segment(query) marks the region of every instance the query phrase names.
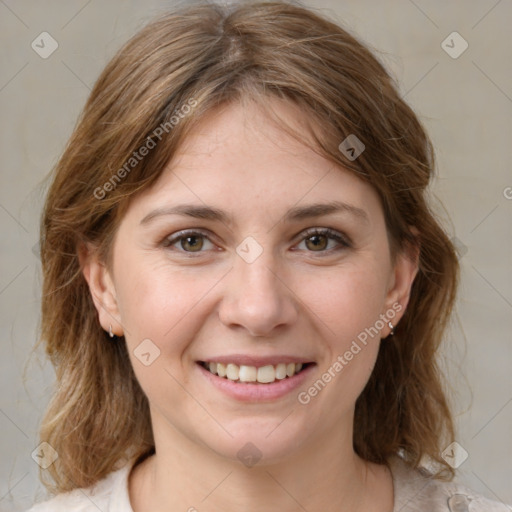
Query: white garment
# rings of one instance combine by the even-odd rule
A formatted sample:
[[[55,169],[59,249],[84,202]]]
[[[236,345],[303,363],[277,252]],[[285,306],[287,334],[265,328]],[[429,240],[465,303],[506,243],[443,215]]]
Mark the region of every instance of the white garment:
[[[410,469],[399,457],[391,457],[390,466],[393,479],[394,495],[394,505],[393,512],[512,512],[512,507],[499,502],[490,500],[472,491],[463,485],[455,482],[444,482],[435,479],[429,478],[427,473],[423,471]],[[93,486],[86,489],[76,489],[67,493],[62,493],[47,501],[33,506],[28,512],[99,512],[133,512],[129,499],[128,486],[128,476],[133,465],[133,461],[120,469],[111,473]]]

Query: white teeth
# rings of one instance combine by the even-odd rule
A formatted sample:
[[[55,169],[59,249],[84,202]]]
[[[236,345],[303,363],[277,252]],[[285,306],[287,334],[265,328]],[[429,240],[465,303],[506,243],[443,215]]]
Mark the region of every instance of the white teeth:
[[[258,368],[254,366],[238,365],[231,363],[223,363],[207,362],[202,365],[214,374],[232,381],[245,382],[271,383],[276,380],[281,380],[292,376],[301,371],[303,367],[303,363],[280,363],[276,365],[266,365]]]
[[[233,380],[238,380],[239,376],[239,372],[240,368],[237,365],[229,363],[231,364],[227,364],[226,371],[226,375],[228,379]]]
[[[279,363],[281,364],[276,365],[275,375],[276,379],[282,380],[282,379],[286,378],[287,375],[286,370],[286,364],[282,363]]]
[[[276,376],[276,372],[274,366],[270,365],[269,365],[258,368],[257,373],[257,381],[261,383],[270,383],[275,381]]]
[[[221,363],[217,363],[217,373],[219,377],[225,377],[226,375],[226,365],[225,365]]]
[[[252,366],[246,366],[242,365],[239,369],[239,380],[243,382],[255,382],[257,377],[257,371],[256,367]]]

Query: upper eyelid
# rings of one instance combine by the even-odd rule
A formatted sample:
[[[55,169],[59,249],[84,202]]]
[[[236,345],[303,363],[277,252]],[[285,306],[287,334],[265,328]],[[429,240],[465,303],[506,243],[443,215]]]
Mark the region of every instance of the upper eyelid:
[[[347,243],[351,243],[350,238],[343,232],[332,228],[326,227],[313,227],[311,228],[307,228],[299,233],[298,236],[311,236],[317,233],[327,236],[331,237],[331,238],[336,236],[342,239]]]
[[[165,236],[164,240],[169,240],[173,238],[176,240],[178,240],[183,237],[192,235],[196,234],[204,236],[208,238],[211,236],[215,238],[215,236],[210,230],[202,228],[191,228],[179,230],[169,235]]]

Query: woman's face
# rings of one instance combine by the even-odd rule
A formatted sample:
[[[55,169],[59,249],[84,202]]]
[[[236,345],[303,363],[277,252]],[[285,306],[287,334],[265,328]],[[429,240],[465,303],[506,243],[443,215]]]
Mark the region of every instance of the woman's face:
[[[119,227],[114,244],[112,275],[95,262],[85,272],[97,302],[100,320],[106,330],[112,323],[115,334],[124,334],[135,374],[149,400],[156,445],[177,437],[228,458],[276,460],[310,449],[326,439],[351,439],[354,404],[369,378],[379,350],[380,338],[389,335],[388,319],[395,325],[404,313],[417,264],[400,256],[392,267],[384,217],[377,194],[369,185],[305,147],[268,121],[256,106],[231,105],[203,120],[153,187],[134,199]],[[297,127],[301,118],[294,107],[274,100],[274,110]],[[226,371],[231,379],[210,373],[202,363],[209,363],[222,374]],[[303,370],[291,377],[285,371],[298,370],[292,363],[303,363]]]

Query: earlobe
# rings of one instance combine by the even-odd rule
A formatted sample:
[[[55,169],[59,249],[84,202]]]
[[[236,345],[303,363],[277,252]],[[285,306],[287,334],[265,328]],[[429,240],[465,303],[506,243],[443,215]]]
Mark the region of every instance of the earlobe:
[[[78,252],[81,269],[89,288],[90,293],[97,311],[100,323],[102,327],[107,333],[119,336],[123,336],[123,329],[121,324],[115,287],[109,271],[106,266],[100,259],[96,248],[90,244],[82,244],[79,248]]]
[[[388,310],[393,309],[396,313],[392,323],[395,328],[404,314],[408,304],[413,284],[419,269],[419,265],[420,245],[418,239],[419,232],[415,227],[410,227],[411,232],[416,238],[417,242],[407,244],[405,248],[397,254],[393,272],[391,288],[388,291],[386,299],[386,306]]]

